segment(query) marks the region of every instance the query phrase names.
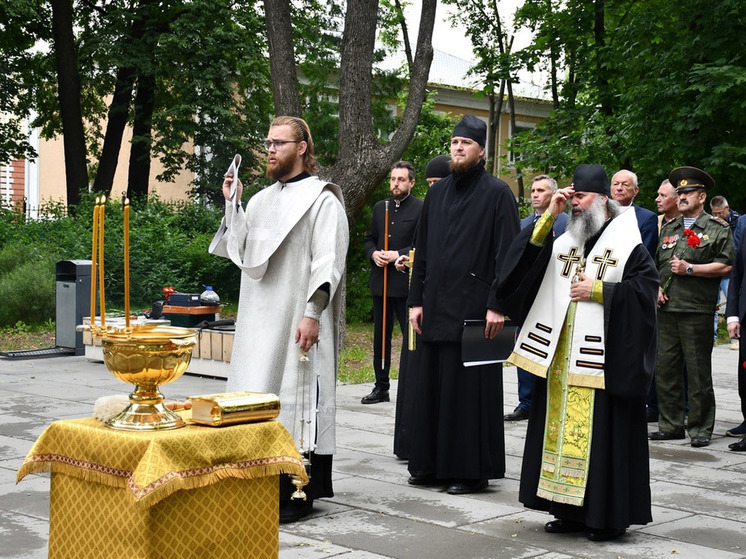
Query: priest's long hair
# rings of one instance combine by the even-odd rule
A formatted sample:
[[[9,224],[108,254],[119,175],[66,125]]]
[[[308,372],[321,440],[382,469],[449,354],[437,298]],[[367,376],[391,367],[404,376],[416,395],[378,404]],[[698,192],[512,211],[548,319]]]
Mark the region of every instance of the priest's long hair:
[[[303,155],[304,170],[311,174],[317,174],[318,170],[318,163],[314,153],[314,144],[308,123],[301,118],[289,116],[278,116],[272,122],[270,127],[286,125],[290,127],[293,132],[294,139],[298,141],[302,141],[306,143],[307,147]]]

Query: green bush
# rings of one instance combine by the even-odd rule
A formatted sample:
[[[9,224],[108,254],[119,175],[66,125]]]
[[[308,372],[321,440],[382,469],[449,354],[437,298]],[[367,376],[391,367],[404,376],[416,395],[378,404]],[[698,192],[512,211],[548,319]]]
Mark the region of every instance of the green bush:
[[[55,269],[56,257],[52,255],[41,256],[36,254],[0,276],[0,298],[2,302],[0,306],[0,327],[7,327],[22,321],[27,324],[39,324],[55,319]]]
[[[191,202],[165,203],[154,197],[145,202],[133,203],[130,220],[130,288],[132,311],[150,307],[153,301],[163,299],[162,288],[170,285],[183,292],[201,293],[203,284],[212,285],[224,301],[238,299],[240,272],[229,260],[208,254],[207,248],[222,218],[223,208],[214,208]],[[55,263],[60,260],[91,259],[91,230],[95,195],[84,193],[81,203],[68,215],[59,204],[50,204],[41,209],[39,219],[26,221],[23,216],[8,208],[0,208],[0,283],[2,298],[0,325],[12,325],[19,321],[32,325],[55,317]],[[122,307],[124,297],[123,212],[120,200],[108,200],[105,213],[105,238],[104,279],[107,308]],[[22,297],[8,298],[16,292],[23,293]]]
[[[366,258],[364,244],[372,213],[372,205],[367,205],[360,211],[350,231],[350,239],[347,256],[346,267],[347,272],[346,279],[346,322],[372,322],[372,301],[369,286],[370,269],[371,265],[370,260]]]

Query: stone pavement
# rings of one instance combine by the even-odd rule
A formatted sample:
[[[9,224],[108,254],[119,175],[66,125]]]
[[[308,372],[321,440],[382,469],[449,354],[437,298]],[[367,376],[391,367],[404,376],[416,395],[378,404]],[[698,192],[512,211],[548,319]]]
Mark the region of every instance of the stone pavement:
[[[392,455],[396,382],[392,386],[392,403],[362,406],[359,399],[370,391],[371,385],[340,385],[338,393],[338,452],[334,464],[335,498],[317,501],[313,515],[301,523],[280,526],[280,559],[373,558],[530,558],[556,559],[572,557],[605,558],[746,558],[746,453],[734,453],[726,447],[737,439],[724,437],[725,430],[740,423],[739,401],[736,391],[736,353],[725,346],[715,348],[713,356],[717,411],[715,435],[709,448],[694,449],[685,440],[650,443],[653,524],[634,527],[616,542],[592,543],[580,535],[549,535],[542,528],[549,515],[524,509],[517,499],[521,459],[526,422],[506,424],[507,478],[490,482],[489,490],[475,495],[450,496],[444,490],[408,486],[406,464]],[[15,485],[16,471],[36,438],[52,420],[90,415],[95,400],[103,395],[128,393],[128,388],[108,373],[103,364],[79,356],[19,361],[0,359],[0,558],[39,559],[47,556],[50,476],[33,474]],[[182,398],[192,394],[224,391],[224,381],[187,375],[162,388],[168,399]],[[517,402],[515,368],[505,368],[505,412],[511,411]]]

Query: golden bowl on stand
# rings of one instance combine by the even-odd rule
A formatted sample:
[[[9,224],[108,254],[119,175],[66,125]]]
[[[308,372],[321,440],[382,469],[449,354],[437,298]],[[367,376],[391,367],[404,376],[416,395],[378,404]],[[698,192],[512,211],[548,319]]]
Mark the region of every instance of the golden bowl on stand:
[[[179,415],[167,409],[163,402],[164,398],[159,389],[159,385],[168,383],[180,377],[186,370],[191,360],[192,350],[197,341],[197,332],[188,328],[165,326],[158,326],[150,329],[137,329],[128,333],[119,331],[105,335],[102,339],[102,346],[105,364],[112,374],[123,381],[135,385],[135,390],[129,395],[130,405],[121,412],[104,422],[110,427],[118,430],[143,431],[173,429],[182,427],[186,424]]]

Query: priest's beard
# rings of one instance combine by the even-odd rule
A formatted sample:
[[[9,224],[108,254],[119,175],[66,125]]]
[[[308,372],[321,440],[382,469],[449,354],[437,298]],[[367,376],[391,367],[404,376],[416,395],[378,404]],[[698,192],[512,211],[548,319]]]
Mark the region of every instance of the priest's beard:
[[[587,240],[600,231],[607,219],[607,201],[601,196],[597,196],[596,198],[587,209],[578,208],[574,208],[573,211],[580,210],[579,214],[571,214],[567,226],[566,230],[578,241],[580,245],[584,245]]]
[[[468,158],[464,160],[457,161],[451,160],[449,167],[451,171],[455,174],[463,174],[467,172],[472,169],[479,163],[480,159],[478,158]]]
[[[278,154],[275,156],[277,160],[273,163],[267,162],[266,176],[274,180],[280,180],[288,176],[293,170],[295,163],[295,159],[292,157],[283,157]]]

